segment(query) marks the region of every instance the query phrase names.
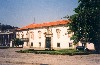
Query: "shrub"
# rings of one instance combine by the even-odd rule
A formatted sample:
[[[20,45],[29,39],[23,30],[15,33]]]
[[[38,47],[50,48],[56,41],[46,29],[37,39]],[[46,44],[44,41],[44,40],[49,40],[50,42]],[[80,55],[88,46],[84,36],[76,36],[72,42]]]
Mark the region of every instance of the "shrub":
[[[45,54],[58,55],[71,55],[69,56],[78,55],[86,55],[90,53],[88,53],[83,51],[79,51],[72,49],[65,49],[53,51],[54,50],[50,51],[52,50],[39,50],[29,49],[27,50],[21,50],[16,52],[20,53],[18,52],[23,53],[30,53],[41,54]]]

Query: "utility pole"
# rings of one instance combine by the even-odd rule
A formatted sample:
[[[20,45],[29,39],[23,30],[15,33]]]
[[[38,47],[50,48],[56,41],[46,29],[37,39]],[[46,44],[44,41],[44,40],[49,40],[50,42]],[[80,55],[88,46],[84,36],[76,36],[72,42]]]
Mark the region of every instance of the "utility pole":
[[[34,22],[33,22],[35,25],[35,16],[34,18]]]

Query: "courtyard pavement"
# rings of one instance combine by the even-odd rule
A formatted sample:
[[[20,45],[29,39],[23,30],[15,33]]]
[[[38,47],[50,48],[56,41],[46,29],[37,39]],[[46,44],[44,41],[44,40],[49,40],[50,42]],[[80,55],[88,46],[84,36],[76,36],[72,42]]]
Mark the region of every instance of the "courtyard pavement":
[[[7,49],[0,49],[0,65],[100,65],[100,54],[96,54],[84,55],[76,55],[72,56],[66,55],[56,55],[42,54],[27,53],[20,53],[14,52],[22,49],[23,51],[23,48],[9,48]]]

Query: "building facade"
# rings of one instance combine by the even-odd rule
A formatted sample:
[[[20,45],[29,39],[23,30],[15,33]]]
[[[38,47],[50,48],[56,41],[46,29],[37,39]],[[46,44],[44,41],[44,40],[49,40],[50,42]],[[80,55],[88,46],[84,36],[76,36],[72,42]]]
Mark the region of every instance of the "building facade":
[[[16,33],[16,38],[20,38],[20,39],[24,40],[24,46],[23,44],[24,48],[47,48],[58,49],[73,48],[73,44],[71,39],[70,41],[70,38],[68,34],[68,29],[67,31],[68,27],[66,26],[69,21],[67,20],[62,20],[60,21],[50,22],[46,23],[36,24],[31,24],[27,26],[23,27],[19,29],[18,30]]]
[[[17,30],[16,34],[16,38],[18,38],[24,41],[24,43],[23,47],[26,48],[38,48],[42,49],[42,48],[46,49],[44,48],[59,49],[70,49],[71,47],[71,49],[76,47],[75,45],[74,47],[73,40],[70,40],[70,36],[71,37],[73,33],[69,34],[68,33],[68,29],[67,25],[69,22],[69,20],[62,20],[58,21],[50,22],[38,24],[31,24],[21,28]]]
[[[7,29],[9,30],[1,31],[0,32],[0,46],[10,46],[10,43],[12,39],[16,38],[16,36],[15,29]]]

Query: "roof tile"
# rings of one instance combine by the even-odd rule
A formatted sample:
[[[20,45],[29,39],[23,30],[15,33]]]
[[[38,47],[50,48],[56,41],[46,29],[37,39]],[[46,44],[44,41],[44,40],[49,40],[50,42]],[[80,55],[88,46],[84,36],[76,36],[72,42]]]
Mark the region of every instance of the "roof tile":
[[[34,28],[46,27],[59,25],[63,25],[68,23],[70,21],[68,20],[58,20],[60,21],[51,22],[47,22],[39,24],[31,24],[18,29],[16,30],[22,30]]]

